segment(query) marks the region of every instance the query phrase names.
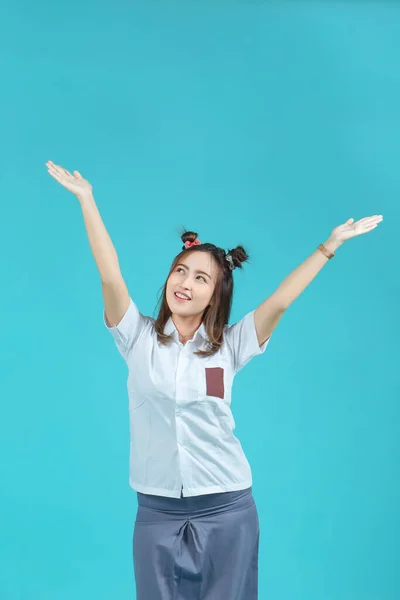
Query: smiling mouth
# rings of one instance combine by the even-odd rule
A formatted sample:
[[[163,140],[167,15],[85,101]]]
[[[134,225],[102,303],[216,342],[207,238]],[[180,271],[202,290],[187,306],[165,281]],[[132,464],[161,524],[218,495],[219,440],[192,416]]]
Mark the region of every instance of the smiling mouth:
[[[177,300],[177,301],[182,302],[188,301],[191,299],[189,298],[182,298],[178,296],[176,292],[175,291],[174,295]]]

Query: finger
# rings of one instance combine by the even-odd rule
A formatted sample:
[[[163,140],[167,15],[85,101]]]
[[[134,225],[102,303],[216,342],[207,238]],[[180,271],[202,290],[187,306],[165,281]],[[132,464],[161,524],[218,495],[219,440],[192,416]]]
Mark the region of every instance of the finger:
[[[53,174],[57,174],[57,176],[62,176],[63,174],[60,170],[55,167],[50,165],[48,168],[49,172]]]
[[[368,232],[374,229],[378,226],[378,223],[376,223],[371,225],[363,227],[361,234],[362,233],[363,234]]]
[[[354,224],[356,225],[364,225],[369,217],[364,217],[366,218],[363,218],[359,220]]]
[[[61,176],[65,176],[66,174],[65,169],[62,168],[62,167],[55,165],[49,165],[48,168],[50,169]]]
[[[359,223],[372,222],[377,220],[381,220],[383,219],[382,215],[372,215],[374,216],[366,217],[364,218],[359,221]]]
[[[53,173],[61,174],[60,171],[60,169],[53,163],[48,165],[48,170],[52,172]]]
[[[70,172],[66,169],[62,167],[59,165],[54,164],[52,161],[47,161],[49,162],[45,164],[49,167],[51,167],[53,168],[62,175],[72,178],[72,176]]]
[[[64,184],[66,180],[66,176],[58,171],[54,170],[56,169],[48,168],[48,171],[51,176],[61,183]]]
[[[52,171],[48,170],[49,174],[57,181],[60,183],[62,183],[60,176],[56,173],[54,172],[50,172]]]
[[[54,173],[58,172],[54,166],[50,164],[48,165],[47,166],[48,171]]]
[[[69,173],[60,165],[57,165],[53,164],[53,168],[61,175],[65,175]]]
[[[381,217],[372,217],[365,221],[365,222],[363,226],[369,227],[372,226],[377,225],[384,219]]]
[[[62,177],[62,175],[53,169],[49,168],[48,169],[48,173],[54,177],[54,178],[61,179]]]

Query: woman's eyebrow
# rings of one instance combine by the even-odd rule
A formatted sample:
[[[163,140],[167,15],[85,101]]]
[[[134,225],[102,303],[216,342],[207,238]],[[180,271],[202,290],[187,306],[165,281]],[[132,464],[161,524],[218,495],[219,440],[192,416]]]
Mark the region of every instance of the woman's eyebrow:
[[[211,280],[211,276],[207,273],[203,271],[199,270],[197,270],[194,272],[203,274],[210,278]],[[180,263],[176,266],[182,266],[189,270],[189,268],[186,264],[182,263]]]

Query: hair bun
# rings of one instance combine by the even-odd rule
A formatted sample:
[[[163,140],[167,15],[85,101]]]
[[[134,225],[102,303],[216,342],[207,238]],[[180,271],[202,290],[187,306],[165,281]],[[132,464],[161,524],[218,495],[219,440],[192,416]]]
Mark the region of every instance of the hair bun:
[[[232,257],[233,263],[235,267],[242,268],[242,263],[248,261],[249,257],[243,246],[240,245],[235,248],[231,250],[229,250],[227,254],[228,254]]]
[[[190,231],[186,231],[181,235],[181,239],[184,245],[183,244],[182,250],[185,249],[185,243],[189,241],[190,242],[194,242],[198,236],[197,232]]]

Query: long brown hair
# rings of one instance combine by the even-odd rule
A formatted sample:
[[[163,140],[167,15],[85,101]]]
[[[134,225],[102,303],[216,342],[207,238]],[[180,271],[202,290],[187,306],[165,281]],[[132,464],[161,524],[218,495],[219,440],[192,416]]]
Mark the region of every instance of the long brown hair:
[[[164,346],[171,342],[174,336],[164,334],[164,328],[172,313],[166,301],[166,290],[168,278],[175,268],[177,264],[182,262],[185,256],[193,252],[208,252],[213,256],[218,266],[217,279],[210,306],[205,309],[202,320],[209,338],[209,350],[199,350],[193,353],[202,356],[210,356],[216,353],[222,345],[224,327],[228,322],[231,310],[234,282],[231,268],[226,258],[228,254],[232,257],[233,265],[242,269],[242,263],[249,260],[249,256],[242,245],[227,251],[210,243],[203,243],[186,249],[184,244],[181,251],[174,259],[166,280],[161,289],[162,294],[157,304],[161,304],[155,323],[155,329],[158,341]],[[182,242],[194,242],[197,237],[197,233],[192,231],[184,231],[181,236]]]

